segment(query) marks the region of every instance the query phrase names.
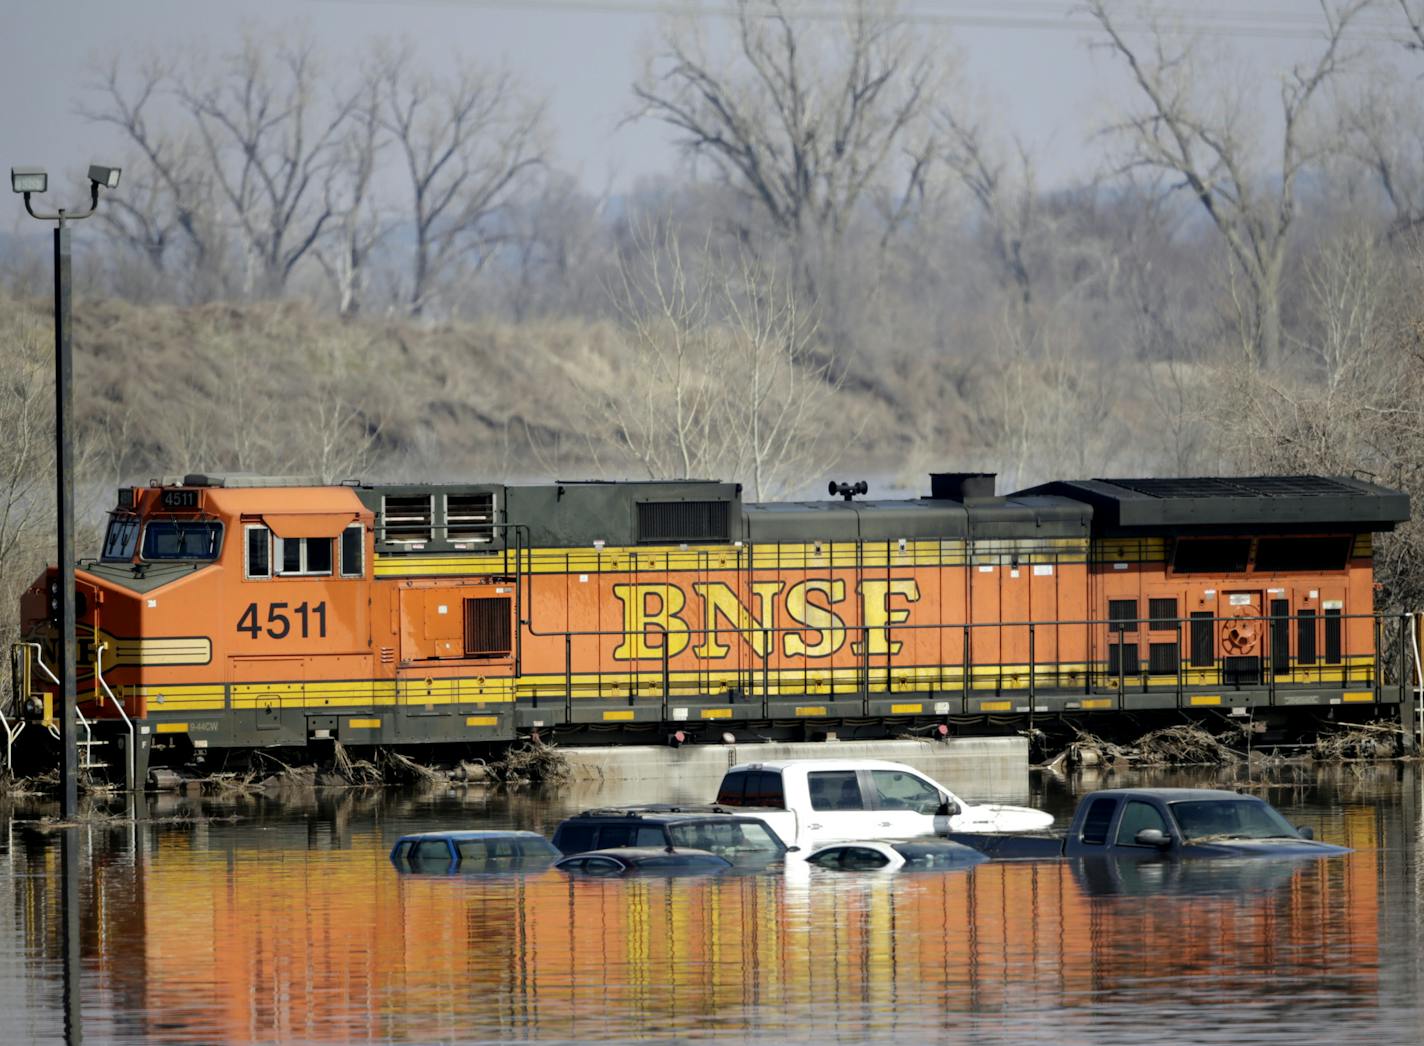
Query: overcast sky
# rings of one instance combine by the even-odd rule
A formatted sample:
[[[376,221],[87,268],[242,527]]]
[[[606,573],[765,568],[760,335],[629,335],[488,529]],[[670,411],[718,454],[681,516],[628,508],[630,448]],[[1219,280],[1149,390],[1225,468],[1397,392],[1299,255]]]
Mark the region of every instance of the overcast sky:
[[[630,105],[629,86],[659,25],[658,7],[678,0],[72,0],[8,0],[0,50],[0,165],[35,164],[76,175],[91,161],[123,157],[110,132],[87,123],[74,112],[90,62],[112,49],[135,60],[152,47],[178,52],[195,42],[218,51],[247,24],[304,25],[337,61],[358,56],[372,37],[411,38],[425,62],[448,65],[457,51],[476,59],[503,60],[548,101],[556,138],[555,162],[594,188],[626,189],[639,176],[676,169],[669,134],[653,123],[619,126]],[[1089,45],[1090,35],[1071,4],[1045,0],[909,0],[907,7],[924,33],[943,34],[967,61],[967,78],[1007,129],[1025,140],[1039,156],[1043,183],[1060,184],[1091,171],[1102,148],[1089,135],[1127,86],[1119,61]],[[1272,76],[1315,49],[1307,36],[1321,20],[1316,0],[1170,0],[1212,29],[1212,42],[1235,46],[1247,57],[1262,106],[1268,108],[1278,89]],[[1378,30],[1366,28],[1361,47],[1385,47]],[[1392,14],[1385,5],[1374,23]],[[814,0],[831,7],[844,0]]]

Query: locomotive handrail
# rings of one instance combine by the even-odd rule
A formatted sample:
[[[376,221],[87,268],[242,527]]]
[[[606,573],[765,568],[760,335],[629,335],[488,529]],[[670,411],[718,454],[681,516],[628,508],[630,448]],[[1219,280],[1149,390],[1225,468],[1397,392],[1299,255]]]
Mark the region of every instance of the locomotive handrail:
[[[1406,616],[1409,635],[1409,648],[1412,649],[1415,669],[1416,687],[1416,745],[1424,745],[1424,659],[1421,659],[1418,630],[1419,615],[1411,611]]]
[[[105,693],[118,709],[124,721],[128,733],[127,766],[128,791],[132,792],[140,786],[137,777],[137,762],[136,737],[134,725],[125,708],[121,699],[116,696],[102,675],[102,656],[108,645],[106,641],[99,645],[96,651],[94,665],[95,677]]]
[[[4,709],[4,704],[0,701],[0,725],[4,729],[6,737],[6,752],[4,768],[8,772],[13,772],[13,744],[27,726],[27,722],[23,717],[23,707],[16,708],[17,722],[13,727]],[[24,683],[21,682],[18,661],[24,645],[17,643],[12,646],[12,680],[17,688],[28,694],[28,686],[29,664],[26,658],[24,672]],[[16,695],[12,694],[11,701],[14,702]]]
[[[1215,672],[1218,685],[1241,687],[1244,680],[1227,681],[1223,659],[1213,652],[1210,665],[1192,665],[1181,649],[1183,625],[1208,623],[1213,626],[1226,622],[1309,622],[1371,620],[1379,633],[1385,618],[1404,619],[1394,612],[1378,611],[1366,613],[1341,613],[1328,617],[1306,614],[1213,615],[1209,618],[1075,618],[978,622],[938,622],[867,626],[855,623],[821,627],[768,625],[705,627],[688,623],[677,631],[690,639],[716,634],[735,635],[751,646],[753,638],[760,638],[766,650],[774,650],[774,637],[794,634],[806,636],[838,628],[863,638],[870,633],[961,629],[965,645],[960,683],[966,699],[973,689],[970,637],[974,629],[1021,629],[1033,635],[1035,648],[1031,655],[1026,686],[1036,693],[1041,682],[1037,654],[1037,633],[1041,628],[1068,626],[1116,626],[1113,632],[1173,634],[1178,653],[1173,689],[1180,700],[1189,685],[1185,676],[1189,669]],[[623,629],[584,629],[539,633],[531,628],[531,634],[564,639],[565,713],[572,714],[573,643],[576,639],[627,638],[631,633]],[[1339,683],[1349,686],[1352,674],[1361,672],[1357,659],[1362,656],[1341,648],[1336,661],[1320,650],[1307,665],[1288,655],[1284,663],[1291,671],[1310,670],[1339,673]],[[869,693],[870,668],[864,645],[856,661],[856,677],[848,689],[832,681],[828,697],[832,702],[844,697],[862,698]],[[1274,696],[1278,662],[1273,658],[1269,635],[1263,637],[1261,653],[1255,656],[1255,683]],[[1145,667],[1128,673],[1125,658],[1118,657],[1113,676],[1119,693],[1126,693],[1129,679],[1141,679],[1144,693],[1151,689],[1150,677],[1161,675]],[[664,647],[645,656],[630,658],[621,669],[639,676],[647,666],[660,674],[667,659]],[[1377,641],[1369,655],[1373,663],[1362,667],[1377,698],[1384,683]],[[763,712],[771,695],[769,679],[771,657],[763,657],[761,664],[751,666],[751,680],[760,674]],[[1100,661],[1089,659],[1083,672],[1085,692],[1091,692],[1094,679],[1101,679]],[[608,669],[602,659],[588,670],[597,678],[593,690],[601,695],[605,689],[601,678]],[[999,664],[994,692],[1001,692],[1006,671]],[[644,635],[667,634],[654,622],[649,622]],[[637,684],[632,684],[623,696],[631,702],[636,700]],[[1090,648],[1097,645],[1097,637],[1090,637]]]
[[[42,647],[38,642],[20,642],[18,646],[35,650],[36,660],[40,667],[56,686],[62,688],[60,681],[53,671],[44,663]],[[92,752],[92,731],[90,723],[76,704],[76,716],[85,733],[86,743],[86,750]],[[62,736],[52,722],[48,727],[49,732],[58,740]]]

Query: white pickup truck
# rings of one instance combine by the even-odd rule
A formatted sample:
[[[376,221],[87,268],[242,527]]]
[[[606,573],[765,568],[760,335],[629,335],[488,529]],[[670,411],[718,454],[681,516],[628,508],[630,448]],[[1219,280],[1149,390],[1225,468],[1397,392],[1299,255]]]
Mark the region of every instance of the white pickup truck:
[[[911,767],[896,762],[865,760],[806,759],[733,765],[724,776],[716,800],[718,807],[747,808],[776,831],[787,845],[804,849],[827,841],[944,835],[951,831],[1012,832],[1040,831],[1052,825],[1053,816],[1035,809],[1014,806],[968,804],[941,785]]]

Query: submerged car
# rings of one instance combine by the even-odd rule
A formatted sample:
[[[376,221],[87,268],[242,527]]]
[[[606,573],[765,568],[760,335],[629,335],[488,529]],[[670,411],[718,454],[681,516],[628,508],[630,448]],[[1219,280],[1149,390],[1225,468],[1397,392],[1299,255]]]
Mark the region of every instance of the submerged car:
[[[489,830],[418,833],[401,837],[392,848],[389,858],[399,871],[423,873],[486,873],[539,871],[547,868],[560,856],[559,851],[539,833],[527,831]]]
[[[1291,825],[1280,813],[1260,798],[1226,790],[1183,788],[1125,788],[1094,791],[1082,797],[1066,834],[1042,836],[957,832],[949,836],[994,858],[1031,860],[1110,856],[1123,859],[1250,857],[1325,857],[1348,853],[1347,848],[1314,840],[1312,830]]]
[[[719,855],[740,866],[761,865],[784,858],[787,846],[762,818],[714,807],[693,808],[655,804],[645,806],[588,810],[563,821],[554,832],[552,843],[563,855],[615,848],[646,848],[707,851]]]
[[[623,847],[584,852],[565,857],[555,863],[554,867],[573,874],[608,877],[634,874],[665,875],[691,874],[696,875],[717,874],[733,867],[730,861],[716,854],[702,850],[647,847]]]
[[[932,870],[970,867],[988,860],[987,856],[971,847],[936,837],[900,840],[869,840],[834,843],[817,848],[807,856],[806,862],[820,867],[847,870]]]

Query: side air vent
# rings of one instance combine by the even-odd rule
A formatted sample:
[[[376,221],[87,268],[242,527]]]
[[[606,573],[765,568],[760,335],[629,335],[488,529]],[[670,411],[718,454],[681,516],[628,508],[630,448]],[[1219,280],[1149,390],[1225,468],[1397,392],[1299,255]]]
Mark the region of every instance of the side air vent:
[[[729,540],[729,504],[721,501],[688,501],[684,502],[638,502],[638,543],[723,542]]]
[[[422,547],[431,540],[433,519],[432,510],[432,499],[430,495],[403,496],[386,495],[382,499],[382,511],[380,519],[380,540],[388,543]]]

